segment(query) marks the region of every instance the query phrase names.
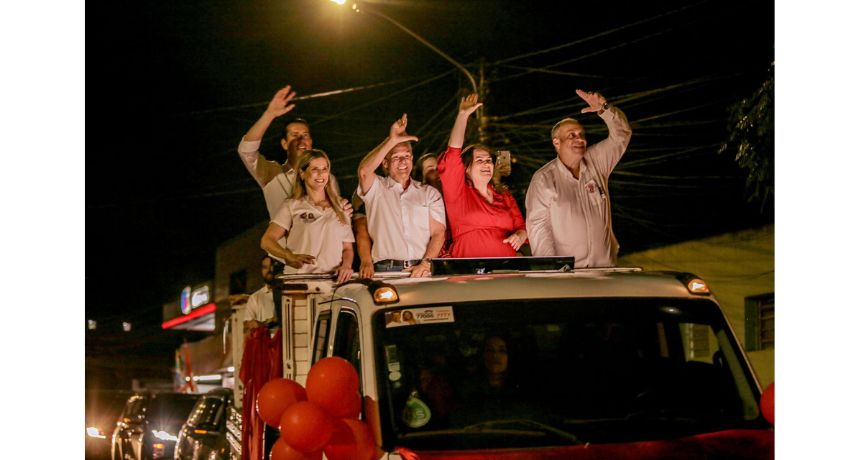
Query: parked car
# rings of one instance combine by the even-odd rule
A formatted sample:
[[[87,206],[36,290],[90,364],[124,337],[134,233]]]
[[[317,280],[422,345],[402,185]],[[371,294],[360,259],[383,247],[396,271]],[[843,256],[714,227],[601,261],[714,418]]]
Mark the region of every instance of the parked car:
[[[120,390],[88,390],[85,394],[85,459],[90,460],[107,460],[111,458],[111,440],[110,436],[118,418],[132,392]]]
[[[198,397],[197,395],[176,393],[142,393],[130,397],[116,424],[112,439],[112,460],[133,460],[173,458],[174,450],[179,430],[187,418]]]
[[[228,408],[232,403],[232,390],[225,388],[216,388],[200,396],[182,428],[179,433],[174,454],[174,460],[219,460],[227,458],[226,421]]]

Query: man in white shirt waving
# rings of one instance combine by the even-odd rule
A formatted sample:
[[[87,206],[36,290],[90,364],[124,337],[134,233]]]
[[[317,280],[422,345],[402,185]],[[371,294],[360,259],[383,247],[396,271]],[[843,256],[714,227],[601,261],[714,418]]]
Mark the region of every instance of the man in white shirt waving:
[[[598,93],[579,90],[575,91],[588,105],[581,113],[596,112],[608,126],[609,136],[595,145],[587,146],[584,127],[571,117],[561,120],[552,129],[551,134],[557,157],[536,171],[530,183],[526,197],[527,217],[526,221],[532,254],[536,256],[574,256],[576,267],[609,267],[615,265],[619,246],[612,230],[608,178],[627,148],[632,132],[625,115]]]
[[[413,159],[411,141],[417,141],[417,137],[406,134],[407,115],[403,114],[390,128],[389,137],[363,158],[358,168],[359,184],[358,196],[365,202],[368,230],[373,243],[371,251],[373,270],[377,272],[410,271],[412,277],[430,276],[430,259],[437,256],[444,242],[445,224],[445,209],[441,194],[433,187],[411,179],[412,163]],[[378,176],[375,171],[381,164],[387,173],[385,177]],[[363,266],[360,274],[365,277],[374,275]]]
[[[267,159],[259,152],[261,141],[266,131],[274,120],[294,109],[296,105],[291,103],[296,94],[288,84],[275,94],[264,112],[244,136],[238,147],[239,155],[249,172],[263,190],[269,217],[273,218],[285,200],[291,197],[296,174],[296,166],[303,151],[313,149],[313,140],[311,136],[309,124],[304,119],[294,119],[286,124],[280,143],[283,150],[287,152],[288,157],[284,165]],[[335,178],[331,176],[335,190],[339,192]],[[351,205],[348,210],[351,214]]]

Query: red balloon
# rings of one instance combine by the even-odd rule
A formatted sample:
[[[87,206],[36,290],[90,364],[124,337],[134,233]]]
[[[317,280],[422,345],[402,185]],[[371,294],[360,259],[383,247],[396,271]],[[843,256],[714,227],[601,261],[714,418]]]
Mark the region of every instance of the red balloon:
[[[285,410],[280,422],[281,437],[293,448],[305,453],[321,450],[331,437],[333,429],[333,421],[320,407],[310,401],[296,402]]]
[[[269,459],[272,460],[321,460],[322,456],[322,451],[313,452],[306,454],[291,447],[283,438],[279,438],[272,447]]]
[[[364,422],[351,419],[340,419],[335,422],[335,428],[329,443],[325,446],[324,451],[327,459],[332,460],[371,460],[375,457],[376,451],[375,441],[372,433],[368,425]]]
[[[358,391],[359,380],[356,370],[347,360],[337,357],[328,357],[319,361],[312,366],[307,377],[307,393],[308,401],[316,403],[334,417],[341,417],[350,416],[354,411],[355,403],[354,396]]]
[[[760,409],[764,418],[773,425],[775,420],[775,384],[771,383],[762,394],[760,401]]]
[[[358,419],[362,406],[362,396],[356,391],[352,397],[346,397],[346,395],[337,398],[337,405],[333,405],[327,409],[327,413],[333,418],[347,418]]]
[[[305,390],[301,385],[294,381],[283,378],[271,380],[264,384],[257,396],[256,405],[257,411],[261,418],[269,425],[275,428],[279,427],[281,417],[286,409],[294,403],[307,400],[307,395]]]

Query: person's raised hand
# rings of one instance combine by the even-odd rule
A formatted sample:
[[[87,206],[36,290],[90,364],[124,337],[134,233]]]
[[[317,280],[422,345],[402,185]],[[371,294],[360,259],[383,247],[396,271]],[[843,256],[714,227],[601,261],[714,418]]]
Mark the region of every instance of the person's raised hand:
[[[407,115],[405,112],[401,117],[392,124],[388,138],[396,143],[411,141],[418,141],[418,137],[409,135],[406,132],[408,121]]]
[[[353,207],[351,202],[345,198],[341,197],[340,202],[341,208],[347,220],[351,219],[351,217],[354,211]]]
[[[297,94],[291,89],[291,85],[288,85],[281,89],[274,95],[265,112],[269,114],[273,117],[278,117],[283,115],[295,108],[295,104],[290,103]]]
[[[483,104],[478,102],[478,93],[473,93],[465,97],[461,98],[459,109],[459,113],[465,113],[467,116],[470,115],[478,109]]]
[[[598,112],[602,110],[604,105],[607,101],[600,93],[596,92],[586,92],[580,89],[576,89],[576,94],[586,102],[589,106],[581,110],[581,113]]]

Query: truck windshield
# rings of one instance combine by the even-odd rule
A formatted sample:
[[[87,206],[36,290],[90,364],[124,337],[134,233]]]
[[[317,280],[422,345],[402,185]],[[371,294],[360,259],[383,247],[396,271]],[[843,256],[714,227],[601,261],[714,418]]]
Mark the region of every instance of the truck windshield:
[[[710,300],[638,299],[553,299],[437,305],[379,312],[374,320],[377,353],[381,419],[386,443],[421,450],[527,447],[663,439],[733,428],[764,427],[757,407],[758,389],[717,305]]]

